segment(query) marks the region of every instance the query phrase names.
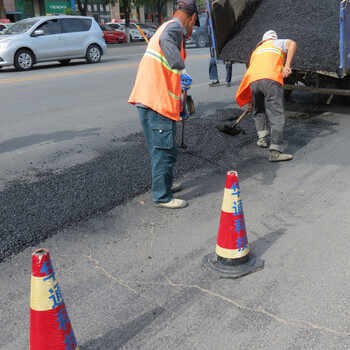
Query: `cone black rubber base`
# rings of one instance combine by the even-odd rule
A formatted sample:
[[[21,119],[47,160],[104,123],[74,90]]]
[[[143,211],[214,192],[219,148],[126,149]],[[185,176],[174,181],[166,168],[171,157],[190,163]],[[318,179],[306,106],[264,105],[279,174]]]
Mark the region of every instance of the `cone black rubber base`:
[[[213,271],[218,274],[220,278],[229,278],[236,279],[256,271],[261,270],[264,266],[264,260],[258,257],[255,257],[249,254],[249,259],[245,262],[238,265],[234,265],[224,264],[218,261],[218,257],[216,253],[213,253],[208,255],[204,258],[203,263]]]

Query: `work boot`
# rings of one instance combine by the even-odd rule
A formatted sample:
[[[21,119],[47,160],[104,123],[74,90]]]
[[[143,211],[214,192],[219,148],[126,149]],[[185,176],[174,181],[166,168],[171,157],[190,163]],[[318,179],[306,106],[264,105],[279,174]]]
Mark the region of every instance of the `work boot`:
[[[211,81],[209,84],[210,87],[214,87],[212,86],[216,85],[220,83],[217,79],[217,81]]]
[[[291,154],[283,154],[283,153],[276,150],[270,150],[270,152],[269,161],[272,162],[284,161],[291,160],[293,158]]]
[[[267,148],[268,146],[267,142],[267,138],[265,137],[261,138],[259,138],[258,142],[257,140],[257,145],[262,148]]]
[[[165,203],[154,203],[154,206],[157,207],[173,209],[177,209],[186,207],[188,204],[185,200],[179,199],[174,199],[169,202]]]
[[[182,190],[182,186],[180,184],[176,183],[174,183],[171,188],[172,193],[178,192]]]

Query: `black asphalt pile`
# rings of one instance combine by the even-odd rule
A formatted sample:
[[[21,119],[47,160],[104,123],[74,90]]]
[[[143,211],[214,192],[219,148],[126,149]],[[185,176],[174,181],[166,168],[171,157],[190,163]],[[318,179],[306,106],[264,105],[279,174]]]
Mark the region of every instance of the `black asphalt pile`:
[[[45,239],[74,224],[106,213],[114,207],[150,190],[151,182],[150,161],[145,141],[141,132],[113,142],[113,148],[91,161],[63,170],[59,173],[38,173],[35,181],[10,183],[0,194],[0,261],[30,246],[36,246]],[[202,168],[209,168],[222,172],[235,169],[242,160],[241,153],[243,147],[256,142],[256,131],[251,115],[247,115],[238,126],[243,131],[235,136],[229,136],[217,130],[215,126],[224,124],[230,126],[243,111],[236,109],[219,109],[203,117],[190,118],[186,123],[185,132],[185,141],[186,149],[180,149],[175,171],[175,177],[198,171]],[[330,123],[315,122],[311,120],[298,120],[288,119],[286,127],[286,139],[294,140],[298,139],[298,148],[328,127]],[[232,163],[222,165],[221,161],[229,155],[236,160]],[[179,122],[178,141],[181,135],[181,124]],[[250,161],[255,162],[257,155],[253,154]],[[261,152],[259,148],[254,146],[254,152]],[[148,206],[152,204],[150,195]],[[266,154],[264,158],[268,156],[268,151],[264,150]]]
[[[228,42],[219,55],[220,59],[243,63],[248,63],[251,53],[255,48],[258,42],[260,42],[264,33],[269,30],[275,30],[280,39],[291,39],[297,42],[298,47],[296,55],[293,60],[292,67],[301,69],[314,70],[319,70],[331,72],[336,72],[339,66],[340,14],[340,0],[335,0],[262,0],[260,4],[244,27]]]

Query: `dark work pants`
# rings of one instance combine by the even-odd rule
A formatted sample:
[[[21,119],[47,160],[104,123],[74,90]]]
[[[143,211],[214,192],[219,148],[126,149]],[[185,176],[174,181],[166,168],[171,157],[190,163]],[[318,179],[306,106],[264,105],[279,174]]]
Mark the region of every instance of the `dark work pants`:
[[[137,109],[146,140],[151,159],[152,173],[152,187],[153,201],[155,204],[160,203],[167,203],[173,199],[173,195],[171,189],[173,182],[173,168],[177,157],[178,151],[176,143],[176,122],[163,116],[151,109],[138,107]]]
[[[285,121],[284,108],[284,90],[282,85],[275,81],[268,79],[261,79],[250,84],[254,107],[253,116],[259,138],[263,138],[271,133],[270,140],[270,150],[276,150],[282,152],[283,134],[283,130]],[[269,131],[268,120],[270,123],[270,133]]]
[[[219,79],[218,77],[217,64],[214,56],[210,58],[209,69],[209,77],[211,81],[218,81]],[[225,64],[226,72],[226,77],[225,81],[226,83],[230,83],[232,78],[232,64],[228,64]]]

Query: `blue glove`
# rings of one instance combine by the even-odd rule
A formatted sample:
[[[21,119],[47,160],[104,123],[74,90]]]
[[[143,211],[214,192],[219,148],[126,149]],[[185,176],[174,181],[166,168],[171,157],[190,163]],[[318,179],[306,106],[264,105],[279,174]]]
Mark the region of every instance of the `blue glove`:
[[[192,79],[188,74],[184,73],[185,74],[181,74],[180,78],[181,82],[181,88],[184,92],[184,90],[189,90],[191,86],[192,80]]]
[[[188,114],[187,110],[180,112],[180,117],[183,119],[188,119],[189,118],[189,114]]]

